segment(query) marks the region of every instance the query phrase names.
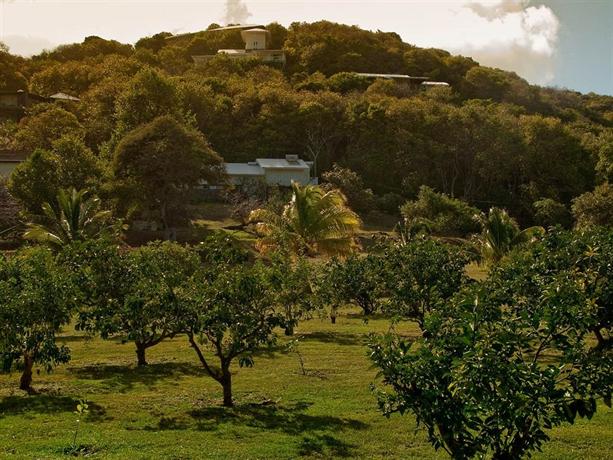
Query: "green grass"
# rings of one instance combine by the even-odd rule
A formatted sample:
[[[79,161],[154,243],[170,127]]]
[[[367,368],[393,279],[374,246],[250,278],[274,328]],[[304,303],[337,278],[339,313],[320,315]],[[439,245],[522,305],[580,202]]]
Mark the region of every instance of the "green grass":
[[[221,408],[221,389],[197,364],[195,356],[183,336],[163,343],[149,350],[147,369],[136,369],[133,345],[109,341],[87,340],[69,329],[62,338],[73,349],[73,361],[50,374],[35,375],[34,385],[42,394],[30,397],[17,390],[18,374],[0,375],[0,459],[65,458],[64,450],[70,445],[77,416],[73,413],[79,397],[89,400],[90,413],[82,425],[79,441],[93,458],[117,459],[264,458],[446,458],[430,447],[423,432],[415,432],[415,422],[411,416],[384,418],[378,411],[368,385],[375,380],[375,372],[367,358],[365,341],[369,332],[384,332],[389,326],[388,320],[377,318],[366,323],[354,312],[344,312],[333,326],[328,320],[312,319],[296,329],[308,375],[301,374],[297,356],[286,352],[287,339],[282,336],[276,349],[258,354],[255,367],[250,369],[234,368],[235,409]],[[613,457],[613,411],[603,407],[593,419],[553,430],[552,440],[536,458],[559,459],[605,459]],[[405,325],[399,330],[408,336],[417,332],[411,325]]]

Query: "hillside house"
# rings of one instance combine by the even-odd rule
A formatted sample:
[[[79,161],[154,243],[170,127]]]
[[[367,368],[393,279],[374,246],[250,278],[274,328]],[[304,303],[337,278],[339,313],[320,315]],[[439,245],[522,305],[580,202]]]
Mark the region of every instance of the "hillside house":
[[[233,26],[225,28],[213,29],[209,32],[241,28],[241,36],[245,44],[245,49],[222,49],[218,50],[217,54],[223,54],[233,59],[256,58],[261,60],[266,63],[275,63],[284,65],[286,61],[286,57],[283,50],[278,50],[268,49],[271,39],[271,35],[269,31],[260,26],[255,27],[243,26]],[[216,55],[197,55],[192,57],[196,65],[203,64]]]
[[[226,163],[224,164],[229,183],[235,186],[242,186],[251,183],[258,182],[262,182],[269,186],[275,186],[290,187],[292,182],[297,182],[303,185],[316,182],[316,178],[311,178],[311,162],[306,162],[302,160],[296,155],[286,155],[286,157],[281,159],[257,159],[253,162],[243,163]]]

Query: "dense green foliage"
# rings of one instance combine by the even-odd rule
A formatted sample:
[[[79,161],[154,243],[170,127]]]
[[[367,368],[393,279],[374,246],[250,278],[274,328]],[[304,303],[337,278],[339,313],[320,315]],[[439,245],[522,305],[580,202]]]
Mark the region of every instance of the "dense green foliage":
[[[487,280],[460,293],[426,314],[423,323],[425,338],[412,342],[391,334],[372,341],[372,358],[382,372],[383,380],[392,391],[379,391],[380,407],[386,414],[412,412],[428,431],[428,437],[435,448],[443,448],[454,458],[469,458],[490,453],[494,459],[521,458],[540,448],[548,438],[547,430],[580,417],[592,417],[597,408],[596,400],[602,398],[607,405],[611,404],[613,357],[609,346],[591,346],[592,331],[602,327],[611,333],[610,318],[603,323],[603,309],[610,310],[610,285],[611,255],[607,253],[611,238],[610,230],[606,236],[601,233],[577,235],[555,233],[528,251],[518,252],[495,270]],[[587,247],[605,242],[605,247],[595,253],[584,252]]]
[[[505,208],[524,226],[543,222],[543,216],[532,203],[551,199],[568,208],[572,199],[610,178],[613,103],[609,97],[532,86],[515,74],[480,66],[470,58],[452,55],[443,50],[418,48],[402,42],[397,33],[373,32],[323,21],[311,24],[294,23],[287,29],[277,24],[269,24],[274,46],[284,49],[289,60],[284,69],[266,66],[254,59],[239,61],[220,56],[196,67],[190,56],[243,46],[239,31],[209,31],[174,37],[166,32],[139,40],[134,47],[95,37],[24,60],[1,51],[6,87],[23,87],[47,95],[61,90],[79,96],[82,100],[48,108],[34,108],[18,125],[15,144],[31,153],[35,148],[51,149],[51,142],[69,131],[82,138],[107,167],[114,150],[128,132],[167,114],[198,128],[225,162],[251,161],[255,158],[296,154],[313,159],[317,176],[331,169],[334,163],[358,173],[365,189],[384,199],[375,201],[380,209],[394,212],[399,202],[416,199],[421,184],[482,209],[494,206]],[[350,72],[386,72],[411,74],[449,82],[452,88],[419,90],[389,81],[368,81]]]

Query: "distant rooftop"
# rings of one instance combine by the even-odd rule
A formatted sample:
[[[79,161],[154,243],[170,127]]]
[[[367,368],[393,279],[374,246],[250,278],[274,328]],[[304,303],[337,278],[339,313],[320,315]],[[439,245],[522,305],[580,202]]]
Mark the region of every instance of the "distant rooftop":
[[[287,154],[286,158],[278,159],[256,159],[256,163],[263,168],[288,169],[309,169],[309,165],[302,160],[296,157]]]
[[[259,176],[265,174],[262,168],[256,164],[250,163],[224,163],[225,170],[227,175],[234,176]]]
[[[80,101],[80,99],[78,98],[62,92],[58,92],[48,97],[55,100],[61,100]]]
[[[390,74],[368,73],[357,73],[356,71],[356,75],[367,78],[394,79],[400,80],[421,81],[425,81],[429,80],[429,77],[419,77],[411,76],[403,74]]]
[[[425,81],[420,84],[423,86],[441,86],[445,87],[450,86],[449,83],[440,81]]]

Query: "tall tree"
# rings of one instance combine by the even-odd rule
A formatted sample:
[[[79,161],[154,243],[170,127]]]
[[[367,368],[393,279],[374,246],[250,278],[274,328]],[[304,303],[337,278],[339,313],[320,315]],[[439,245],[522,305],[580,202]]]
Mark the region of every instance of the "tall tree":
[[[153,212],[152,217],[162,224],[167,239],[174,237],[174,227],[185,216],[187,203],[185,198],[191,189],[205,182],[218,183],[223,181],[222,160],[210,147],[200,132],[184,126],[172,116],[163,116],[128,133],[119,144],[114,154],[112,166],[116,196],[122,209],[126,214],[132,208],[141,213]]]

